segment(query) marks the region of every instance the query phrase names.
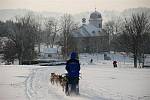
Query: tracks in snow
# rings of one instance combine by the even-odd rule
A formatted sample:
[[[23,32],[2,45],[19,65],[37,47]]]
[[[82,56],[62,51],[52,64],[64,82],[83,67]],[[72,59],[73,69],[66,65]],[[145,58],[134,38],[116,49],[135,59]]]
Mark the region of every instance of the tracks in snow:
[[[99,79],[99,74],[95,73],[97,75],[95,75],[88,73],[92,71],[93,70],[86,68],[85,67],[82,77],[83,77],[80,81],[79,83],[80,87],[80,93],[81,93],[79,97],[71,97],[65,96],[65,93],[63,92],[61,87],[56,85],[51,85],[50,80],[49,82],[50,74],[50,73],[54,72],[60,74],[66,73],[65,72],[64,66],[53,66],[55,67],[50,67],[40,68],[34,69],[32,73],[29,76],[26,81],[26,93],[29,98],[29,100],[51,100],[49,99],[56,100],[92,100],[111,100],[116,99],[114,100],[119,100],[123,99],[122,93],[121,95],[118,91],[118,93],[114,93],[110,90],[104,87],[101,87],[100,83],[96,83],[102,76]],[[135,99],[135,97],[130,98],[126,96],[127,98],[131,100]],[[100,72],[104,70],[99,70],[98,73],[102,73]],[[93,77],[94,77],[98,80],[95,81],[95,78],[93,81]],[[105,76],[107,79],[109,76],[108,77]],[[93,82],[94,80],[94,84]]]

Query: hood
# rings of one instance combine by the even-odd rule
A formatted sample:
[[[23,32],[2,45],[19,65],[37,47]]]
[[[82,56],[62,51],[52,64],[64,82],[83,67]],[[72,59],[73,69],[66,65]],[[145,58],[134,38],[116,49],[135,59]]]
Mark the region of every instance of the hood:
[[[77,55],[78,56],[76,52],[72,52],[71,55],[71,59],[77,59]]]

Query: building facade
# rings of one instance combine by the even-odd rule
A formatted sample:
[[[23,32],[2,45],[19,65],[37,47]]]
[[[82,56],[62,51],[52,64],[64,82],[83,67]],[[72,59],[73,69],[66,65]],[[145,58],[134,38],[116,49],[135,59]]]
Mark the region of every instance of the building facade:
[[[96,11],[92,13],[91,13],[90,17],[89,22],[90,23],[86,24],[86,20],[84,17],[82,20],[82,26],[77,30],[76,30],[72,33],[73,37],[76,42],[76,44],[78,52],[86,53],[99,52],[105,52],[109,51],[109,36],[102,28],[102,17],[100,13]]]

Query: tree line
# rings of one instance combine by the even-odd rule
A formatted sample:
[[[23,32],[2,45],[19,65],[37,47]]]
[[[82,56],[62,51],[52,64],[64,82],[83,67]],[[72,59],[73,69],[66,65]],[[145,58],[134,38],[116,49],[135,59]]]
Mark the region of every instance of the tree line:
[[[41,44],[46,44],[47,47],[51,47],[52,48],[57,45],[62,47],[62,54],[64,58],[65,59],[66,59],[70,52],[77,49],[76,47],[76,43],[73,38],[71,33],[79,28],[79,25],[74,21],[73,17],[69,14],[65,14],[58,19],[54,18],[48,18],[41,22],[33,15],[32,14],[28,14],[28,15],[21,17],[16,17],[16,21],[9,20],[5,22],[1,21],[0,22],[0,37],[7,37],[7,41],[6,43],[2,45],[1,41],[0,44],[0,48],[4,47],[3,48],[3,59],[8,62],[12,62],[13,64],[14,59],[18,59],[20,65],[25,60],[31,60],[35,59],[40,51],[40,48]],[[107,33],[105,34],[109,34],[109,47],[110,51],[122,52],[131,53],[133,54],[134,62],[134,67],[137,68],[137,64],[138,62],[143,64],[144,66],[144,58],[145,58],[144,54],[149,53],[150,53],[150,22],[149,18],[146,14],[141,12],[141,13],[132,14],[132,16],[128,17],[119,17],[111,20],[104,23],[103,28],[103,30]],[[35,47],[38,47],[38,52],[35,52]]]
[[[55,46],[53,45],[62,46],[62,53],[64,58],[66,59],[66,58],[72,49],[72,47],[70,44],[73,40],[70,38],[72,37],[70,33],[74,30],[77,29],[78,26],[73,19],[73,17],[69,14],[65,14],[58,20],[54,18],[47,18],[42,22],[39,21],[35,16],[31,14],[27,14],[26,16],[20,17],[17,16],[15,21],[9,20],[5,21],[7,22],[0,21],[0,37],[4,37],[8,40],[3,43],[1,42],[0,48],[3,49],[3,53],[2,51],[3,56],[3,60],[7,62],[7,64],[12,63],[13,63],[15,59],[18,59],[19,60],[19,64],[21,64],[26,60],[31,60],[36,59],[40,51],[40,48],[41,44],[46,44],[47,47],[53,48]],[[38,47],[38,53],[36,50],[35,52],[35,47]]]
[[[121,18],[116,18],[116,20],[112,20],[107,22],[105,25],[105,29],[110,35],[110,50],[115,51],[119,51],[128,53],[132,53],[133,54],[134,62],[134,67],[136,68],[138,67],[137,63],[139,62],[139,64],[142,63],[141,67],[142,66],[144,65],[144,61],[145,57],[144,54],[149,54],[150,52],[150,44],[149,46],[150,40],[150,22],[149,18],[150,16],[148,16],[144,13],[140,12],[142,13],[132,14],[132,16],[131,17]]]

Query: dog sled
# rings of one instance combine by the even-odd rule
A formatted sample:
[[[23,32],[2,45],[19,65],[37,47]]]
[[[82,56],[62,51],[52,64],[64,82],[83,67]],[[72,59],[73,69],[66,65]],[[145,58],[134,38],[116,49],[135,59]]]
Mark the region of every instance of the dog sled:
[[[74,77],[72,78],[68,76],[69,75],[65,73],[65,74],[60,75],[53,73],[51,73],[51,77],[50,80],[52,85],[57,84],[57,87],[59,83],[60,85],[61,86],[63,91],[65,92],[66,96],[75,96],[79,95],[79,77]]]
[[[67,79],[67,80],[65,88],[65,92],[66,96],[79,95],[79,77],[75,77],[71,78],[73,77],[68,77],[67,73],[65,76]]]

